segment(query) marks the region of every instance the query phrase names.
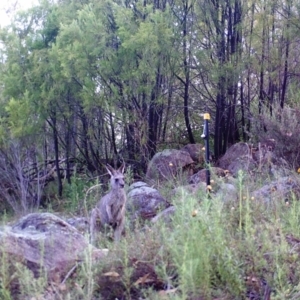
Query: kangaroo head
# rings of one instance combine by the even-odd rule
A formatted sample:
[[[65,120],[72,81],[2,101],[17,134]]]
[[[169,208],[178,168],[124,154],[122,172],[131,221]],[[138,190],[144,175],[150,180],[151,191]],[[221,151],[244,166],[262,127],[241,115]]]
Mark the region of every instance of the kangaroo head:
[[[111,187],[114,188],[124,188],[125,184],[124,178],[124,174],[125,164],[123,163],[120,167],[120,168],[116,170],[108,164],[107,163],[106,168],[111,177],[110,182],[111,180]]]

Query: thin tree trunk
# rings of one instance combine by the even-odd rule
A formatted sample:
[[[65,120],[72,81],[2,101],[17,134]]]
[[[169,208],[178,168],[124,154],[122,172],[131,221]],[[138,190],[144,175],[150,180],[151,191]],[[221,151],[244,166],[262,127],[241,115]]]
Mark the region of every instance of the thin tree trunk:
[[[290,40],[289,35],[290,25],[289,23],[291,11],[290,12],[291,9],[289,1],[287,1],[287,16],[286,35],[287,37],[285,43],[285,53],[284,72],[283,77],[282,90],[280,102],[280,107],[282,108],[284,107],[285,97],[287,89],[288,83],[288,66],[289,54]]]
[[[61,176],[60,172],[59,157],[59,144],[58,139],[57,124],[56,113],[54,110],[52,113],[51,119],[52,123],[50,123],[50,125],[52,128],[53,133],[53,137],[55,156],[55,164],[57,176],[58,192],[58,194],[61,198],[62,194],[63,188]]]

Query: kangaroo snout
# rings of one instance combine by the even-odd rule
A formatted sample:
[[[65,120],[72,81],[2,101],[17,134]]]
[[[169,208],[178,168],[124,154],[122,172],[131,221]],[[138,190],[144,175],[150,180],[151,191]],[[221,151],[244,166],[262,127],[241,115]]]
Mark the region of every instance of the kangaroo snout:
[[[115,183],[116,187],[123,188],[124,188],[125,184],[124,179],[122,178],[115,178]]]

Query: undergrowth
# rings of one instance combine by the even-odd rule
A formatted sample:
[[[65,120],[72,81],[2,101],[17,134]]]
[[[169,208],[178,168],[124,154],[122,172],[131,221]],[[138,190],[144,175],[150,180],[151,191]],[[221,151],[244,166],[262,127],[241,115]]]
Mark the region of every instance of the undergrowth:
[[[212,299],[270,299],[265,296],[270,295],[272,299],[299,299],[300,293],[300,207],[298,199],[294,198],[287,203],[283,201],[272,206],[267,207],[250,198],[246,180],[241,174],[238,180],[239,197],[235,200],[224,202],[222,198],[201,192],[196,195],[185,194],[182,190],[173,201],[176,211],[171,223],[148,223],[132,231],[128,228],[120,243],[115,244],[105,236],[100,237],[97,247],[108,248],[108,255],[99,261],[93,261],[91,252],[87,251],[84,260],[77,265],[73,273],[62,282],[47,282],[46,276],[37,278],[24,267],[1,256],[0,279],[0,299],[171,299],[207,300]]]

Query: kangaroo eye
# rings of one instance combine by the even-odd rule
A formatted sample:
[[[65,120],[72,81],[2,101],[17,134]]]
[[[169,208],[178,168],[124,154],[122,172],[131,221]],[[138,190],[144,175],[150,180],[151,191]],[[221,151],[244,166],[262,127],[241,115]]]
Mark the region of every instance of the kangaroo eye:
[[[118,183],[119,181],[119,179],[115,179],[115,182]]]

